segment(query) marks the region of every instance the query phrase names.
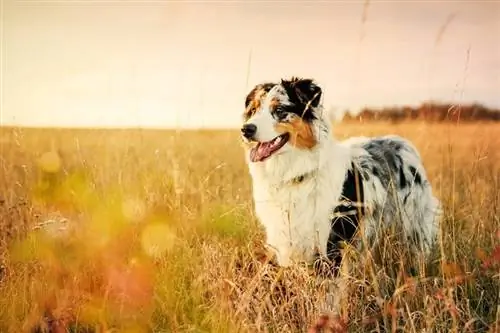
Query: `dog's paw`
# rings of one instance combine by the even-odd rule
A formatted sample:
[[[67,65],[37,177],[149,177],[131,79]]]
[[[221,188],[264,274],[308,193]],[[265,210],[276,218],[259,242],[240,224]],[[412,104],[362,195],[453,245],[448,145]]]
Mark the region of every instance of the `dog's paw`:
[[[253,259],[261,264],[270,264],[274,266],[278,265],[277,264],[276,259],[274,252],[270,250],[264,246],[257,246],[253,252]]]

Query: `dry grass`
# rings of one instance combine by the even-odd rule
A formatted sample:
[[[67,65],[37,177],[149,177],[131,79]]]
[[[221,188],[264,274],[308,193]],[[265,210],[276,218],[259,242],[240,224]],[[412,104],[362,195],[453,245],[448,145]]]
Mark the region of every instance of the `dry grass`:
[[[236,131],[204,132],[1,129],[0,256],[0,332],[40,331],[65,332],[271,332],[307,331],[319,318],[315,332],[330,324],[332,332],[493,332],[500,331],[500,213],[500,147],[499,124],[444,125],[411,123],[391,125],[377,123],[372,125],[339,125],[336,130],[338,137],[392,133],[402,134],[413,140],[421,152],[436,193],[445,205],[442,239],[429,263],[419,262],[408,257],[403,246],[394,241],[380,252],[384,265],[353,253],[343,289],[347,296],[338,318],[322,318],[328,286],[302,268],[280,271],[265,264],[260,244],[263,234],[253,215],[249,179]]]

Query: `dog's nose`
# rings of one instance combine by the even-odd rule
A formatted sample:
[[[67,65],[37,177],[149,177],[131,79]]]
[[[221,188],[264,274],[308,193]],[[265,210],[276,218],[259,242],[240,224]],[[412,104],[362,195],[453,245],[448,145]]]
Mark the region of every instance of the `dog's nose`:
[[[257,130],[257,129],[256,125],[252,124],[244,124],[241,130],[242,133],[245,138],[250,139],[254,136]]]

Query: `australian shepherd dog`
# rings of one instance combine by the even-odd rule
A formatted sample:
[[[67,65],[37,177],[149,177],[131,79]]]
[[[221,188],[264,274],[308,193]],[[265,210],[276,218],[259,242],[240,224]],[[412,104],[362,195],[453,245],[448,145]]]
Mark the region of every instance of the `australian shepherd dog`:
[[[283,267],[302,262],[313,264],[319,257],[337,266],[341,263],[341,243],[359,240],[358,231],[362,228],[365,238],[375,243],[382,228],[397,224],[418,251],[428,255],[437,237],[440,203],[434,195],[419,153],[412,143],[403,138],[394,135],[377,137],[357,137],[342,141],[335,140],[331,132],[330,118],[323,114],[322,90],[312,79],[290,78],[277,83],[268,82],[256,85],[246,97],[241,134],[244,142],[246,159],[252,180],[254,206],[257,217],[265,229],[267,247],[271,250],[278,265]]]

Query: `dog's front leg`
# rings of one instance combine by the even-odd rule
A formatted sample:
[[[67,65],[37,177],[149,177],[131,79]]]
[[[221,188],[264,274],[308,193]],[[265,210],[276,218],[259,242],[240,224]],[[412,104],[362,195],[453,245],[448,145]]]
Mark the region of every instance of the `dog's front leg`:
[[[268,243],[268,248],[274,252],[277,264],[282,267],[288,267],[292,265],[292,252],[289,246],[273,246],[269,244]]]

